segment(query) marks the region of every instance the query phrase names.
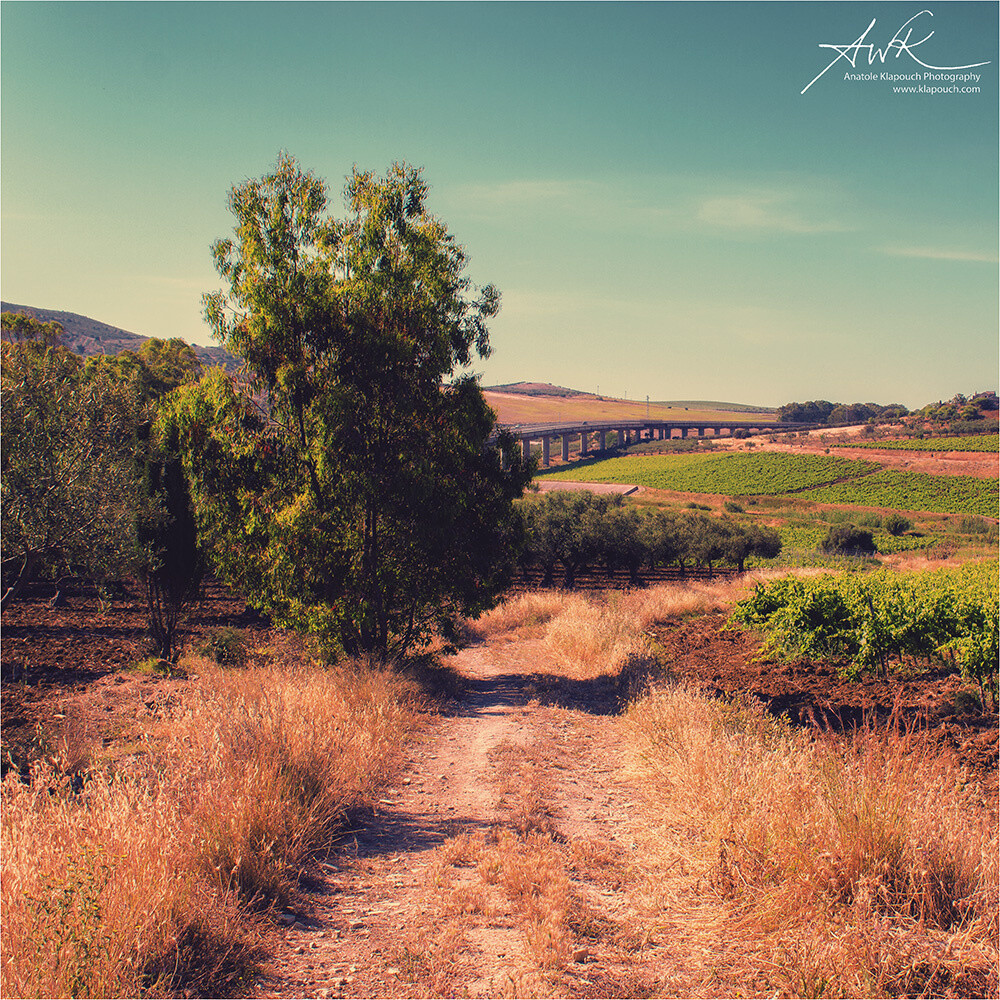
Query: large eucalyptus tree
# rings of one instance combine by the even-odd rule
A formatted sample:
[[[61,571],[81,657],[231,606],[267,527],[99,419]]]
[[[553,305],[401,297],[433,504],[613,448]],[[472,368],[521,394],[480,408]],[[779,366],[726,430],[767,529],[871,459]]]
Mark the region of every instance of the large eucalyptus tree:
[[[512,507],[531,475],[510,446],[502,463],[494,420],[468,364],[490,353],[486,323],[499,309],[499,294],[492,285],[475,291],[465,273],[466,255],[442,223],[426,210],[427,187],[418,169],[395,163],[384,178],[355,169],[346,186],[347,217],[328,216],[325,184],[284,154],[273,172],[231,189],[234,234],[213,246],[216,265],[228,288],[205,296],[206,315],[219,342],[246,362],[246,382],[226,382],[217,373],[196,392],[181,393],[165,430],[185,448],[203,532],[213,539],[219,568],[259,606],[286,623],[307,628],[348,654],[393,659],[441,628],[447,633],[458,615],[477,613],[494,603],[509,575],[519,524]]]

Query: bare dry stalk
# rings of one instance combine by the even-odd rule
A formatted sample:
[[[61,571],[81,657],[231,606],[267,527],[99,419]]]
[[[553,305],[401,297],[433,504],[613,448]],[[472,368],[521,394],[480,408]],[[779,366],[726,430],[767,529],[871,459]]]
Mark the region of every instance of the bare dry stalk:
[[[50,764],[37,768],[30,784],[22,784],[12,771],[3,785],[2,848],[3,923],[0,992],[5,996],[155,996],[183,985],[221,996],[253,972],[254,933],[245,919],[249,907],[269,905],[291,893],[298,867],[348,809],[363,803],[387,776],[401,744],[415,724],[420,706],[414,689],[394,674],[349,665],[332,669],[276,664],[244,671],[203,671],[201,688],[171,723],[165,742],[149,743],[146,756],[126,772],[91,774],[82,791],[75,792],[63,772]]]

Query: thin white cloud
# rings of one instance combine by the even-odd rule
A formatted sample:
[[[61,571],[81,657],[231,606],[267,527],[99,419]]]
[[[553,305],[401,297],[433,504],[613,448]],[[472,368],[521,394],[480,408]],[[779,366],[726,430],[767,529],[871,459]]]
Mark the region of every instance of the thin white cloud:
[[[695,212],[698,221],[711,227],[748,232],[769,232],[808,234],[849,231],[851,227],[837,220],[823,216],[810,206],[800,206],[798,202],[811,199],[781,192],[752,192],[711,197],[701,200]]]
[[[951,248],[942,248],[910,246],[888,246],[879,248],[882,253],[891,256],[937,260],[988,263],[997,264],[1000,260],[996,252],[969,251]]]
[[[646,230],[744,235],[773,234],[815,234],[852,231],[858,227],[846,221],[851,209],[834,183],[817,177],[772,178],[763,184],[735,179],[685,175],[627,177],[614,182],[574,178],[552,179],[518,179],[490,184],[464,184],[453,189],[452,196],[465,211],[476,216],[513,222],[527,212],[536,220],[548,213],[565,223],[571,220],[588,228]]]
[[[523,323],[533,327],[537,323],[553,324],[564,330],[602,328],[619,336],[637,336],[643,339],[655,334],[672,337],[707,338],[713,348],[739,343],[758,348],[819,342],[831,334],[828,325],[811,314],[780,306],[764,306],[747,302],[714,302],[661,297],[656,295],[619,297],[597,293],[566,293],[516,289],[504,293],[502,316],[505,322],[515,325]]]

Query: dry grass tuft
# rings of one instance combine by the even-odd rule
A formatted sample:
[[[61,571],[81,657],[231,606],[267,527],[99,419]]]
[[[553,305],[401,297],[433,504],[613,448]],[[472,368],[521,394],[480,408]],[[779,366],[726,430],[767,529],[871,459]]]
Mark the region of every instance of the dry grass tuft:
[[[637,764],[649,793],[650,818],[662,870],[680,865],[690,879],[707,879],[732,908],[732,932],[743,938],[775,985],[801,996],[838,995],[865,996],[913,995],[973,983],[975,989],[996,989],[997,835],[995,819],[970,806],[952,758],[901,726],[861,729],[851,740],[819,739],[772,717],[756,702],[711,700],[683,688],[660,689],[632,707],[629,719],[641,750]]]
[[[203,872],[250,904],[286,903],[294,889],[296,868],[348,810],[366,802],[391,768],[401,735],[412,725],[416,692],[389,671],[347,666],[331,670],[300,666],[287,668],[267,667],[208,675],[191,712],[177,722],[167,756],[179,762],[197,760],[197,769],[186,767],[172,784],[201,835],[200,862]]]
[[[742,582],[715,582],[696,581],[688,584],[678,583],[661,584],[645,589],[611,593],[598,597],[575,594],[562,595],[562,609],[552,616],[545,633],[546,647],[565,675],[578,680],[590,679],[604,675],[615,676],[625,672],[631,675],[649,674],[653,659],[645,632],[654,624],[679,615],[723,607],[747,585]]]
[[[570,591],[542,590],[519,594],[473,621],[465,622],[465,637],[477,641],[536,630],[545,636],[547,645],[558,661],[575,678],[584,679],[616,672],[629,657],[645,650],[642,632],[657,622],[684,614],[721,608],[744,593],[761,575],[748,574],[740,580],[698,581],[659,584],[648,588],[604,594],[585,594]]]
[[[3,920],[0,990],[4,996],[157,996],[183,987],[216,997],[244,990],[255,971],[255,935],[247,911],[283,900],[294,891],[298,867],[348,810],[366,801],[391,768],[400,745],[417,720],[418,702],[415,686],[385,672],[350,666],[331,669],[279,664],[228,673],[211,668],[202,662],[202,686],[174,715],[162,740],[148,741],[144,758],[116,774],[93,772],[79,792],[66,775],[50,764],[37,766],[28,785],[10,773],[3,787],[2,848]]]
[[[467,638],[480,641],[513,632],[523,631],[544,625],[561,612],[568,597],[564,592],[543,590],[524,593],[511,598],[474,620],[466,622],[464,628]]]

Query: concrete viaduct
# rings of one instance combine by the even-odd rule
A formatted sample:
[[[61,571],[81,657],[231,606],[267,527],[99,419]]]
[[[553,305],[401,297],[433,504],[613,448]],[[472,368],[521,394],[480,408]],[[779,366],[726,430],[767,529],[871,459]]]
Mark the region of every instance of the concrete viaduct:
[[[569,461],[571,439],[580,437],[580,457],[585,457],[593,451],[605,451],[607,432],[617,431],[619,446],[644,440],[661,440],[673,438],[675,431],[679,431],[679,437],[688,438],[694,431],[699,438],[704,438],[710,430],[713,437],[730,436],[737,429],[744,428],[752,433],[787,433],[813,429],[824,425],[809,423],[760,422],[756,423],[670,420],[618,420],[606,422],[586,422],[552,424],[504,425],[504,429],[521,441],[524,458],[530,457],[531,443],[536,440],[541,440],[541,467],[549,467],[553,439],[560,439],[562,461]]]

